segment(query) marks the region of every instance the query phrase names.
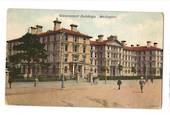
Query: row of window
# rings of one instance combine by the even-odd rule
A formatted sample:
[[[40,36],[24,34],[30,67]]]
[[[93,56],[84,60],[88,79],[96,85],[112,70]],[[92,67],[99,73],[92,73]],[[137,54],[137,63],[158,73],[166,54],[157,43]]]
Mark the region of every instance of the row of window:
[[[68,41],[68,36],[69,35],[65,34],[58,35],[60,34],[56,35],[52,35],[44,37],[41,37],[40,40],[41,43],[52,42],[59,41],[61,37],[62,38],[63,38],[64,41]],[[78,41],[79,43],[79,39],[83,39],[84,44],[86,42],[86,38],[81,38],[77,36],[73,35],[72,38],[73,36],[73,42],[77,43]]]
[[[48,57],[48,61],[52,63],[56,61],[54,60],[58,61],[61,60],[61,56],[56,55],[58,56],[51,55]],[[72,61],[77,62],[75,61],[80,61],[80,55],[76,54],[72,54]],[[68,54],[65,54],[64,57],[63,61],[64,59],[64,62],[68,62]],[[81,62],[85,63],[86,61],[86,55],[82,55],[82,59]]]
[[[54,51],[59,50],[60,47],[57,46],[60,44],[57,44],[53,43],[55,44],[45,45],[45,50],[50,51]],[[74,53],[75,52],[79,52],[79,45],[75,45],[75,43],[72,47],[74,48],[72,49]],[[66,51],[68,51],[68,46],[66,43],[64,46],[64,51],[68,52]],[[86,46],[83,46],[83,53],[86,53],[86,48],[87,50]]]

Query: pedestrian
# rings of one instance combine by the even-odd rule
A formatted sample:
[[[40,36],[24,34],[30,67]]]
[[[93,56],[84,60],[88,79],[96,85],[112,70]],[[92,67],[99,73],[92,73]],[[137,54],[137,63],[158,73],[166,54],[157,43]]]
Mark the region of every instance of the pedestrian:
[[[37,77],[35,77],[34,82],[34,87],[38,86],[37,85],[38,80],[39,81]]]
[[[92,77],[93,85],[95,80],[94,77]]]
[[[12,88],[12,77],[10,75],[8,79],[9,87],[10,88]]]
[[[98,83],[98,79],[97,76],[94,80],[94,84],[97,84]]]
[[[117,82],[118,88],[118,90],[120,90],[120,86],[122,83],[122,82],[119,78]]]
[[[139,79],[140,90],[141,88],[141,93],[143,93],[143,89],[145,84],[145,81],[142,76],[140,80]]]
[[[153,77],[151,77],[150,81],[151,79],[151,83],[153,83]]]

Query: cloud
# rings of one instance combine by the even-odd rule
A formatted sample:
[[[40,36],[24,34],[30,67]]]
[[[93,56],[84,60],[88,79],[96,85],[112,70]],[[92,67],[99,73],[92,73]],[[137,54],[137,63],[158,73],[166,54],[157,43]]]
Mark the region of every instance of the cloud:
[[[129,27],[124,27],[123,31],[119,30],[117,31],[119,31],[119,35],[121,36],[128,41],[130,41],[135,44],[143,44],[147,41],[158,42],[160,47],[162,47],[163,33],[163,25],[162,21],[155,21],[151,20],[148,20],[144,21],[144,22],[140,24],[136,24],[132,25]]]
[[[30,12],[25,10],[23,12],[17,10],[16,12],[8,12],[9,17],[8,15],[7,34],[7,39],[16,38],[21,36],[26,32],[28,27],[38,24],[43,26],[43,30],[45,31],[53,29],[53,20],[55,20],[57,16],[59,20],[62,21],[61,27],[67,28],[69,29],[70,28],[70,24],[77,24],[78,26],[78,30],[83,33],[90,35],[90,36],[94,37],[93,39],[97,38],[97,35],[102,34],[104,34],[105,40],[108,36],[113,35],[117,35],[119,40],[126,40],[129,45],[132,44],[144,44],[145,46],[145,42],[149,40],[153,42],[158,42],[159,47],[162,47],[163,29],[163,18],[161,14],[159,13],[153,13],[125,12],[116,12],[118,13],[112,12],[89,12],[83,11],[83,13],[87,15],[87,14],[99,16],[100,14],[109,15],[114,15],[117,17],[112,19],[98,18],[95,19],[91,18],[75,18],[63,17],[59,17],[59,14],[82,14],[82,12],[80,11],[72,11],[42,10],[31,10]]]
[[[29,26],[27,25],[23,26],[23,24],[19,23],[12,23],[8,21],[7,26],[7,40],[15,39],[20,37],[26,33],[28,29]]]

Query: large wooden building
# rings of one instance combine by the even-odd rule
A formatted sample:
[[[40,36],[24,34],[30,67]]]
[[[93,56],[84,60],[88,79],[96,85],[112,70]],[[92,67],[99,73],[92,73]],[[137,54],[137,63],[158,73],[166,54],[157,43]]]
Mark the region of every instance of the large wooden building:
[[[147,41],[147,46],[140,46],[139,44],[136,46],[133,45],[129,46],[126,45],[126,41],[119,41],[116,36],[112,35],[104,39],[104,35],[98,35],[97,41],[90,41],[91,36],[85,34],[78,31],[78,25],[74,24],[70,24],[70,29],[62,28],[61,25],[62,22],[57,19],[53,21],[54,26],[53,29],[43,33],[43,27],[37,24],[36,27],[30,27],[28,32],[32,34],[38,35],[38,38],[41,43],[45,44],[45,48],[47,51],[48,56],[47,60],[51,65],[47,68],[37,67],[31,70],[30,76],[36,75],[53,76],[59,76],[63,75],[68,79],[73,77],[78,76],[77,78],[87,78],[91,76],[96,77],[100,75],[105,76],[147,76],[160,76],[162,72],[163,54],[163,50],[157,47],[157,43],[151,44],[151,41]],[[10,55],[17,53],[13,50],[13,46],[17,45],[20,38],[8,41],[7,42],[7,60]],[[22,71],[23,75],[27,72],[26,66],[24,70],[20,64]],[[120,70],[120,65],[122,66],[122,70]]]

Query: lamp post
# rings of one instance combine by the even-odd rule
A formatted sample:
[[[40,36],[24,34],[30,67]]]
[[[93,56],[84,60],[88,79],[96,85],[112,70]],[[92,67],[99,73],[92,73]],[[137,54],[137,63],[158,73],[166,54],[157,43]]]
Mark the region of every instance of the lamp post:
[[[93,72],[93,68],[90,72],[90,78],[91,86],[94,82],[93,75],[92,76]]]
[[[78,75],[78,62],[76,62],[75,65],[76,68],[75,69],[76,81],[77,84],[79,82]]]
[[[60,51],[61,55],[60,66],[60,72],[61,70],[60,74],[61,82],[61,87],[62,89],[65,88],[64,83],[64,73],[63,75],[64,71],[63,73],[64,67],[64,58],[63,60],[64,56],[64,37],[65,33],[64,31],[61,35],[60,44]]]

